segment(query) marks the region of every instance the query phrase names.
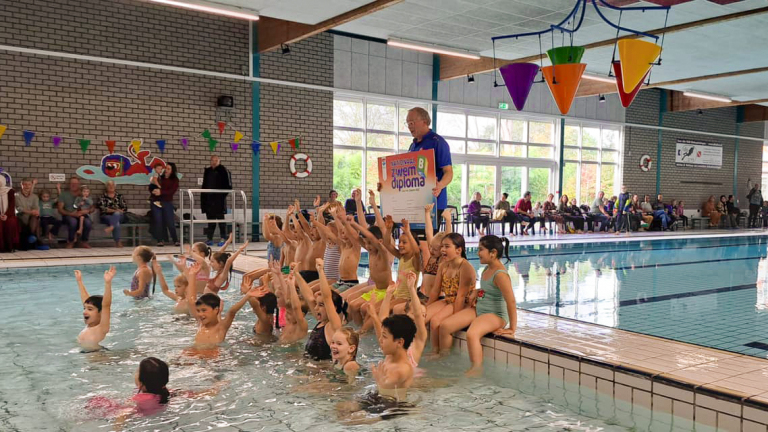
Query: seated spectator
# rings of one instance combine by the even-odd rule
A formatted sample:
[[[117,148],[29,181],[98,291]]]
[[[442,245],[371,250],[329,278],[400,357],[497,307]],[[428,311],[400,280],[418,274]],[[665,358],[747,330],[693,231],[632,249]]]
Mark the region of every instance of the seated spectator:
[[[61,225],[61,222],[58,218],[56,210],[56,200],[53,199],[49,191],[44,189],[40,191],[39,196],[40,218],[40,235],[47,239],[49,243],[53,243],[54,239],[58,235],[58,231]],[[57,184],[57,188],[60,194],[60,184]]]
[[[116,247],[123,247],[120,236],[120,224],[125,221],[125,214],[128,209],[125,201],[122,195],[116,192],[116,187],[114,181],[108,181],[106,184],[106,189],[104,193],[100,198],[97,205],[100,211],[100,219],[101,223],[106,224],[105,232],[112,235]]]
[[[577,201],[576,198],[572,198],[570,204],[569,210],[572,217],[573,217],[574,225],[576,229],[577,233],[584,233],[584,222],[588,221],[585,213],[581,207],[577,205]]]
[[[0,175],[0,252],[13,252],[18,248],[19,240],[19,231],[18,220],[16,216],[15,191],[11,187],[7,185],[7,180],[4,175]]]
[[[79,179],[76,177],[70,177],[68,190],[61,192],[58,198],[57,204],[59,213],[62,215],[62,223],[67,226],[68,230],[67,248],[71,248],[75,246],[75,237],[78,232],[78,228],[80,224],[80,216],[84,216],[89,214],[91,210],[78,210],[75,205],[75,201],[81,196],[81,188]],[[85,218],[83,222],[83,229],[80,235],[78,246],[84,248],[90,248],[88,241],[92,225],[90,218]]]
[[[515,212],[511,209],[511,205],[508,200],[508,195],[506,192],[502,194],[501,199],[494,205],[494,210],[500,211],[504,211],[505,215],[502,219],[503,223],[509,223],[510,231],[509,229],[511,235],[514,231],[514,226],[519,220]]]
[[[663,200],[663,195],[659,194],[656,201],[652,206],[654,220],[658,220],[660,222],[662,230],[667,231],[671,223],[671,220],[669,216],[667,211],[667,207]]]
[[[616,226],[615,231],[617,235],[625,230],[629,233],[630,229],[630,217],[624,212],[628,212],[631,208],[632,198],[625,185],[621,185],[621,193],[616,201],[616,205],[614,209],[614,216],[616,220]]]
[[[635,194],[632,197],[631,206],[628,210],[629,214],[629,219],[630,227],[627,227],[634,231],[638,231],[642,225],[645,220],[642,205],[639,200],[639,196]]]
[[[759,213],[760,218],[761,216],[762,222],[762,227],[764,228],[768,227],[768,201],[764,201]]]
[[[606,215],[608,219],[606,223],[606,231],[613,230],[615,229],[615,219],[614,213],[616,197],[612,197],[612,199],[604,198],[603,203],[602,209],[604,214]]]
[[[557,205],[553,202],[554,194],[550,193],[547,198],[543,205],[543,217],[545,221],[554,221],[558,229],[558,233],[563,234],[565,233],[563,225],[563,220],[562,216],[557,213]]]
[[[683,227],[687,227],[688,225],[688,218],[684,213],[684,201],[681,200],[676,206],[673,206],[673,210],[677,218],[681,220],[683,223]]]
[[[473,199],[470,203],[467,210],[471,221],[475,226],[478,231],[479,236],[485,236],[485,230],[488,228],[490,220],[490,215],[488,210],[482,208],[481,200],[482,198],[480,192],[474,192]]]
[[[721,214],[716,211],[716,204],[714,195],[711,195],[708,200],[703,203],[701,213],[703,217],[709,217],[710,219],[709,227],[718,227],[721,215]]]
[[[35,247],[39,245],[39,218],[40,214],[39,205],[39,197],[33,193],[33,189],[37,181],[30,178],[24,178],[21,183],[21,192],[16,192],[15,201],[19,226],[22,236],[20,243],[25,250],[26,246]]]
[[[603,200],[605,195],[603,191],[599,191],[597,195],[590,208],[589,214],[592,221],[600,224],[600,231],[607,231],[608,227],[608,223],[611,218],[610,214],[605,211],[604,206]]]
[[[536,202],[532,210],[536,218],[539,222],[540,227],[540,231],[547,232],[547,229],[545,225],[545,220],[543,206],[541,202]]]
[[[725,195],[721,195],[720,200],[716,205],[716,212],[720,214],[720,218],[725,218],[724,220],[725,228],[737,228],[736,219],[735,215],[728,212],[728,203],[727,199]]]
[[[354,188],[351,192],[351,197],[345,200],[344,208],[347,215],[355,215],[356,213],[356,204],[357,200],[362,198],[356,198],[356,194],[357,188]]]
[[[528,231],[532,231],[535,236],[535,222],[537,220],[532,211],[531,196],[531,192],[526,191],[523,197],[517,203],[514,210],[518,218],[523,222],[527,222],[529,224],[522,231],[522,235],[528,235]]]
[[[650,201],[650,196],[645,194],[644,200],[640,205],[641,214],[643,225],[647,225],[644,229],[650,229],[650,225],[652,224],[654,217],[653,215],[654,211]]]

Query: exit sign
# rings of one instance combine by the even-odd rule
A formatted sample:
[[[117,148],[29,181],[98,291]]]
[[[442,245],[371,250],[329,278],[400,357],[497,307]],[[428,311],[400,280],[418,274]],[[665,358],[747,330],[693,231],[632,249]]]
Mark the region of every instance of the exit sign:
[[[509,107],[507,103],[503,102],[499,102],[498,107],[503,110],[508,110]]]

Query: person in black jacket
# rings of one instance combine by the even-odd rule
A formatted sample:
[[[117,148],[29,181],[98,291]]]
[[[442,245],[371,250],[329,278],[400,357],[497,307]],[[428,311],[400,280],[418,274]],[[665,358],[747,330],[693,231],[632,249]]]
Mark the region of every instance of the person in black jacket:
[[[232,189],[231,177],[230,173],[220,162],[219,156],[211,156],[211,165],[205,168],[202,189]],[[206,218],[210,220],[223,219],[227,211],[227,198],[228,194],[222,193],[205,193],[201,195],[201,209],[206,214]],[[206,232],[208,242],[212,243],[213,238],[216,227],[216,223],[209,223]],[[218,222],[222,243],[228,236],[226,223]]]

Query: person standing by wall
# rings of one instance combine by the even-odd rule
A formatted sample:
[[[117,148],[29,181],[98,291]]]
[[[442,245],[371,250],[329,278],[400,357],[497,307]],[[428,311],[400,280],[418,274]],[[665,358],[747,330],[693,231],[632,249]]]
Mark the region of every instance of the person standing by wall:
[[[179,182],[178,178],[176,165],[173,163],[167,163],[164,168],[163,174],[159,177],[159,188],[152,191],[159,199],[161,206],[151,206],[152,221],[151,226],[154,235],[157,242],[157,246],[162,247],[169,239],[168,235],[170,232],[170,239],[177,247],[179,244],[175,224],[174,211],[174,198],[179,186]]]
[[[219,156],[211,156],[210,166],[205,168],[202,189],[223,189],[232,190],[231,174],[220,162]],[[201,196],[201,208],[207,219],[212,220],[223,220],[227,210],[227,193],[203,193]],[[206,231],[208,241],[207,244],[212,246],[214,233],[216,228],[216,223],[210,222]],[[222,244],[228,237],[226,223],[218,222]]]
[[[760,188],[760,184],[756,183],[750,191],[746,198],[749,200],[749,228],[757,228],[757,219],[758,213],[763,202],[763,197]]]

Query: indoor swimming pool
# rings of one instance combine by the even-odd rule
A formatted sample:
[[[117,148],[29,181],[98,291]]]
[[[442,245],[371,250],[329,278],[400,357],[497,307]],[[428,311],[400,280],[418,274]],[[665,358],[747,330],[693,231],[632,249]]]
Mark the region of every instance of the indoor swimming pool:
[[[415,406],[407,415],[369,425],[356,426],[345,423],[337,413],[336,404],[353,399],[374,382],[367,371],[354,385],[324,383],[326,365],[314,364],[302,358],[303,344],[285,347],[255,340],[252,330],[255,317],[248,305],[239,313],[225,343],[214,356],[200,358],[184,351],[192,344],[196,324],[190,319],[172,315],[173,302],[163,296],[158,287],[153,299],[134,301],[122,295],[136,267],[121,263],[113,285],[115,295],[111,332],[102,344],[107,350],[82,354],[75,340],[83,326],[82,309],[72,271],[77,268],[83,270],[85,284],[92,294],[103,292],[102,276],[107,265],[12,269],[0,270],[1,289],[6,299],[0,307],[4,325],[0,327],[0,375],[4,376],[0,392],[0,431],[108,430],[113,421],[108,415],[87,409],[88,401],[97,396],[124,400],[136,393],[133,375],[140,360],[150,355],[166,360],[171,366],[170,388],[196,391],[217,388],[216,396],[194,400],[175,396],[166,411],[151,417],[129,418],[122,430],[323,431],[358,430],[401,431],[482,430],[486,431],[533,430],[543,431],[693,430],[693,422],[618,400],[582,386],[514,366],[489,363],[482,379],[464,379],[463,372],[469,364],[464,352],[433,362],[422,361],[424,376],[408,394]],[[531,308],[546,289],[534,289],[533,282],[545,284],[546,276],[530,261],[514,259],[519,269],[525,262],[532,263],[528,278],[532,282],[517,292],[523,306]],[[364,335],[358,359],[365,368],[382,357],[373,335]],[[229,306],[239,297],[238,289],[230,289],[222,295]],[[563,263],[562,280],[577,272],[571,269],[572,263]],[[170,266],[165,266],[166,276],[176,273]],[[233,279],[233,288],[239,286],[239,279]],[[602,278],[614,271],[605,269]]]

